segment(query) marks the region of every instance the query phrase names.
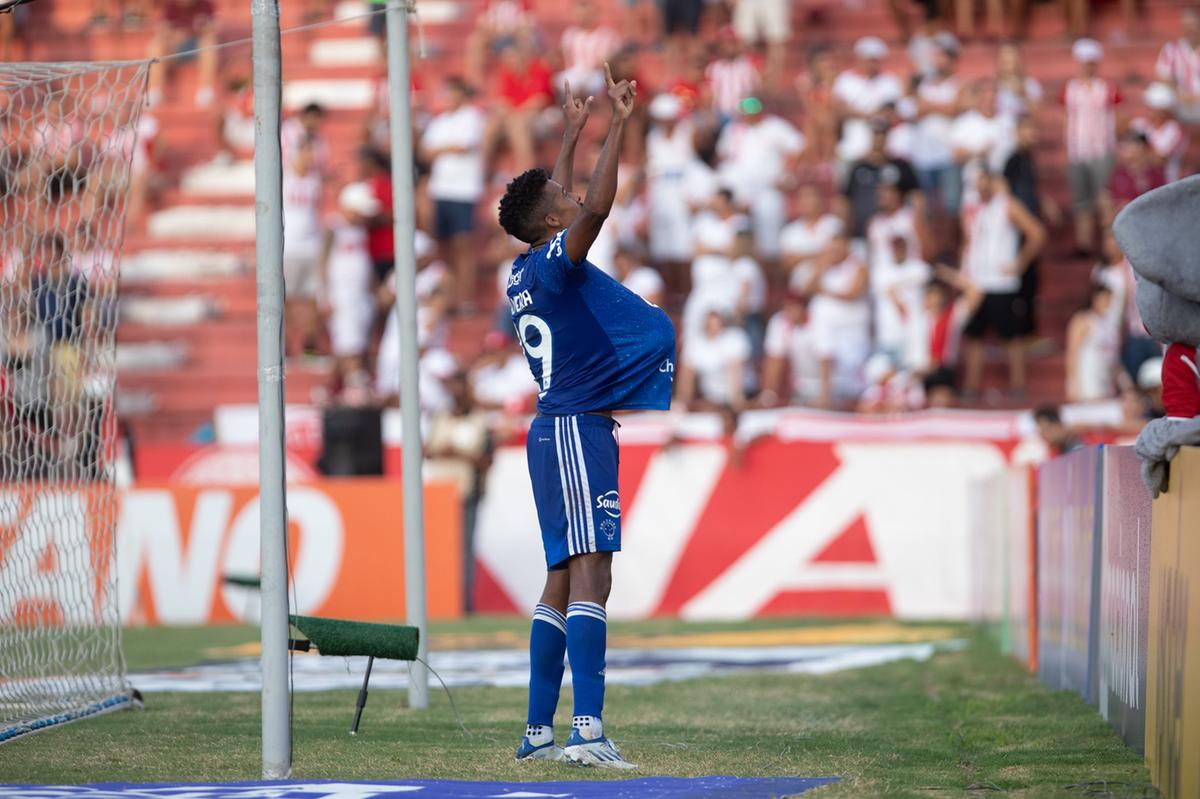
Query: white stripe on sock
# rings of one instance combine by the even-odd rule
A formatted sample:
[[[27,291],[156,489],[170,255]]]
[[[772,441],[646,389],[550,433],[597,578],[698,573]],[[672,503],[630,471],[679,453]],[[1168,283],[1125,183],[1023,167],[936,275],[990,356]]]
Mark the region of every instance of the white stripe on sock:
[[[544,603],[538,603],[535,607],[535,612],[540,611],[548,613],[560,619],[565,620],[565,615],[552,606]]]
[[[606,617],[589,610],[574,609],[569,611],[567,615],[568,620],[575,617],[587,617],[595,619],[606,624]]]
[[[573,609],[588,609],[597,612],[602,615],[606,615],[606,610],[604,606],[598,603],[580,600],[568,604],[568,613]]]
[[[565,621],[541,612],[540,611],[533,614],[533,621],[542,621],[558,629],[565,634],[566,632],[566,628]]]

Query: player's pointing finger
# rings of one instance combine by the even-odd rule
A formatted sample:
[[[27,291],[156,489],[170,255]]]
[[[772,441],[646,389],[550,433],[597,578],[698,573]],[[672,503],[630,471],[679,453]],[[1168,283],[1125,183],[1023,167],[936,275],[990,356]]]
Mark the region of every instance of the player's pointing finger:
[[[604,67],[606,83],[611,88],[615,86],[615,82],[614,82],[609,64],[605,61]]]

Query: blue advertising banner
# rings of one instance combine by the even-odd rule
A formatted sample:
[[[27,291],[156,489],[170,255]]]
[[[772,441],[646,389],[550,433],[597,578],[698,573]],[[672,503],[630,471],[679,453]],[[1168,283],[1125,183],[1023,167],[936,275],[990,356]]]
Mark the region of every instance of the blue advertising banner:
[[[1103,486],[1102,498],[1098,703],[1101,715],[1113,725],[1129,746],[1140,753],[1144,748],[1151,536],[1152,502],[1150,494],[1140,478],[1140,462],[1132,447],[1105,446],[1102,457]]]
[[[1051,688],[1075,691],[1094,704],[1098,693],[1098,647],[1099,603],[1092,600],[1098,596],[1100,541],[1098,499],[1100,472],[1100,449],[1091,446],[1054,459],[1040,467],[1038,486],[1038,624],[1039,636],[1038,677]]]
[[[487,797],[553,797],[587,799],[764,799],[796,795],[838,780],[830,777],[813,778],[793,777],[749,778],[715,776],[695,778],[654,777],[625,780],[589,782],[573,781],[511,783],[507,782],[473,782],[442,780],[403,780],[395,782],[305,781],[226,783],[222,784],[136,784],[114,783],[73,786],[0,785],[0,799],[393,799],[426,797],[444,799],[483,799]]]

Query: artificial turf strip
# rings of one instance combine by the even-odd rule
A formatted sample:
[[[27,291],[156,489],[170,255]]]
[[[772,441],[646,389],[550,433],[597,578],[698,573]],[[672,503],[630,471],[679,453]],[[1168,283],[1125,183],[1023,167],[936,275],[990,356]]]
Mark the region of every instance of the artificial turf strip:
[[[812,793],[819,797],[1004,795],[1009,796],[1143,796],[1148,778],[1139,756],[1127,749],[1094,710],[1073,694],[1048,691],[1014,663],[998,656],[988,639],[965,631],[972,641],[964,651],[940,653],[927,663],[904,662],[822,676],[764,674],[690,681],[651,687],[609,687],[605,726],[644,775],[843,776],[845,781]],[[456,689],[454,694],[469,734],[459,730],[444,694],[434,690],[429,712],[403,710],[399,692],[375,691],[358,739],[347,736],[354,692],[299,693],[295,698],[295,775],[299,778],[375,779],[426,778],[493,780],[611,779],[610,773],[545,764],[514,764],[511,759],[524,718],[524,689]],[[252,779],[259,773],[257,694],[151,694],[144,712],[114,714],[10,743],[0,750],[0,780],[12,783],[78,783],[108,781],[206,781]],[[153,662],[155,632],[130,637],[130,659],[140,667]],[[161,633],[173,652],[212,638],[201,629],[192,640],[179,630]],[[570,707],[569,689],[560,708]]]

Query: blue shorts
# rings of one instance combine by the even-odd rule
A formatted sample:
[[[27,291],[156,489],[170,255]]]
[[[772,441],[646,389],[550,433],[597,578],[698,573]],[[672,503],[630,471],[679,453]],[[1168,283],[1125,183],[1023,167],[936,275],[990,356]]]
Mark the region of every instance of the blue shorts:
[[[527,441],[527,456],[535,503],[542,534],[547,566],[551,570],[565,568],[568,558],[579,554],[620,551],[620,504],[618,492],[618,445],[615,420],[591,414],[566,416],[538,416],[532,422]]]

